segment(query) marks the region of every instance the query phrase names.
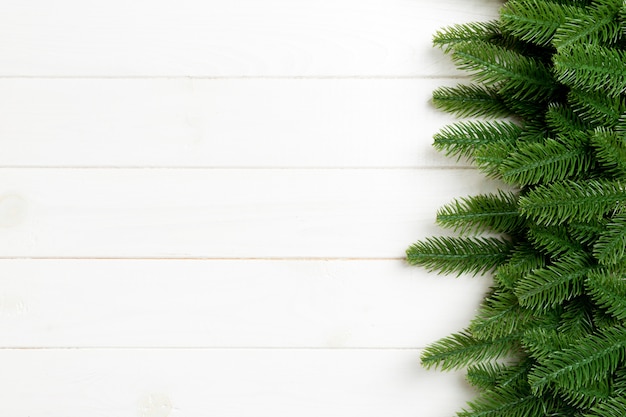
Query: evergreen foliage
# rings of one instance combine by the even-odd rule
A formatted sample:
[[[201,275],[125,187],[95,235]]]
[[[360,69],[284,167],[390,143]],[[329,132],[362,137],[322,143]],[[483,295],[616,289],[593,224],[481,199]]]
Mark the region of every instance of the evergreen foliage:
[[[457,233],[459,237],[428,237],[407,249],[407,261],[445,274],[492,274],[494,283],[469,327],[432,344],[422,352],[422,365],[443,370],[467,368],[467,381],[479,390],[479,396],[457,415],[461,417],[626,417],[626,3],[622,0],[509,0],[502,6],[498,20],[455,25],[435,33],[434,44],[448,54],[459,68],[471,73],[471,83],[439,88],[433,94],[433,104],[440,109],[466,119],[443,128],[434,138],[434,147],[449,156],[467,159],[488,176],[507,184],[507,191],[459,198],[439,209],[436,223]]]

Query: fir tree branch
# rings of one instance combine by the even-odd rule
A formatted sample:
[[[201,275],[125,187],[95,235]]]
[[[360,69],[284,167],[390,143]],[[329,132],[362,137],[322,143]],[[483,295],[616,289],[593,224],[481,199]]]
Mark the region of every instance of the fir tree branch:
[[[518,280],[525,276],[532,271],[538,269],[545,267],[546,263],[546,259],[542,254],[537,252],[531,245],[524,242],[515,245],[511,252],[508,261],[496,268],[494,276],[497,283],[508,289],[513,290]]]
[[[559,81],[575,89],[580,89],[593,92],[602,91],[608,95],[614,97],[626,92],[626,52],[613,48],[609,48],[591,43],[560,50],[554,57],[554,68]]]
[[[573,181],[569,180],[538,186],[519,199],[521,213],[543,225],[553,225],[568,221],[588,222],[598,220],[605,214],[618,208],[625,198],[626,193],[620,181],[602,180]]]
[[[581,132],[585,132],[591,130],[592,126],[580,116],[573,111],[572,106],[569,106],[557,103],[551,103],[548,107],[545,117],[546,123],[550,128],[554,136],[568,137],[576,135],[580,135]]]
[[[626,255],[626,213],[621,213],[614,216],[606,226],[606,230],[601,233],[593,247],[593,254],[600,264],[607,265],[614,265],[622,262]]]
[[[587,336],[592,333],[594,329],[593,310],[595,307],[585,295],[572,300],[563,306],[563,310],[559,318],[559,323],[557,327],[557,331],[572,339],[579,339]]]
[[[569,254],[546,267],[532,272],[518,281],[515,289],[520,305],[526,307],[539,310],[547,308],[553,308],[582,294],[584,289],[584,281],[587,273],[591,267],[588,260],[583,255]]]
[[[585,222],[570,222],[567,226],[570,236],[582,245],[590,245],[594,244],[598,237],[605,229],[608,222],[606,219],[602,218],[595,221]]]
[[[534,393],[541,394],[550,385],[567,390],[576,390],[585,386],[588,382],[602,380],[608,374],[614,372],[626,357],[626,330],[622,326],[604,330],[598,335],[592,335],[580,340],[567,348],[553,353],[539,363],[529,374],[529,381]]]
[[[445,273],[483,273],[495,269],[494,284],[466,331],[449,336],[428,347],[422,355],[423,366],[453,369],[468,366],[468,380],[484,393],[459,414],[463,417],[623,417],[626,413],[626,274],[626,174],[626,8],[622,0],[510,0],[504,3],[498,21],[457,25],[438,32],[433,42],[451,55],[456,66],[473,74],[476,84],[440,88],[432,94],[434,106],[462,117],[511,117],[514,121],[475,121],[446,126],[435,138],[435,147],[449,155],[471,159],[486,175],[504,180],[520,191],[460,198],[438,210],[437,222],[462,234],[486,231],[509,234],[511,240],[482,237],[433,237],[417,243],[407,250],[408,262]],[[494,362],[506,355],[517,363],[511,366]]]
[[[613,127],[618,123],[622,115],[626,110],[626,100],[621,96],[608,96],[602,92],[595,92],[583,91],[572,89],[568,94],[568,101],[574,112],[583,120],[594,127],[602,126],[605,127]],[[588,130],[583,127],[579,130]]]
[[[487,238],[469,237],[465,238],[445,237],[432,237],[416,243],[407,250],[407,260],[410,264],[423,266],[431,271],[438,271],[442,273],[456,273],[460,275],[464,273],[479,274],[491,270],[506,261],[512,245],[509,241],[495,238]]]
[[[575,176],[590,169],[594,161],[588,155],[586,144],[586,139],[579,137],[564,138],[560,141],[549,139],[542,143],[535,143],[521,144],[516,151],[511,154],[502,162],[500,170],[504,181],[512,184],[523,185],[552,182]]]
[[[468,367],[466,377],[467,381],[474,387],[486,390],[494,389],[498,385],[503,374],[510,368],[506,365],[498,362],[483,362]]]
[[[600,331],[620,325],[622,322],[605,310],[600,308],[598,308],[593,311],[593,315],[594,325],[597,330]]]
[[[501,166],[504,160],[516,149],[516,145],[512,143],[502,142],[488,144],[476,149],[473,154],[473,159],[479,170],[484,173],[489,177],[497,179],[501,179]]]
[[[433,92],[433,103],[435,107],[443,111],[454,114],[460,117],[504,117],[512,114],[511,110],[507,107],[504,101],[499,95],[497,89],[478,85],[463,85],[461,84],[455,87],[440,87]]]
[[[507,364],[495,362],[485,362],[476,364],[467,368],[467,379],[470,384],[483,390],[493,390],[499,388],[504,388],[508,389],[513,388],[522,390],[526,392],[530,392],[530,388],[527,381],[527,376],[534,364],[533,360],[529,358],[522,358],[519,363]]]
[[[550,95],[557,87],[549,69],[543,63],[538,60],[492,44],[476,42],[457,44],[451,57],[460,69],[473,73],[476,80],[481,83],[500,85],[500,94],[504,94],[516,99],[522,100],[531,99],[535,100],[544,98]]]
[[[529,393],[525,395],[513,387],[507,387],[505,388],[499,388],[486,392],[473,401],[468,402],[469,409],[464,410],[456,415],[459,417],[500,417],[504,416],[509,417],[538,417],[548,415],[556,409],[556,402],[553,398],[535,396]]]
[[[505,3],[500,12],[501,21],[507,32],[523,40],[544,46],[549,46],[556,31],[565,22],[568,17],[575,16],[582,12],[579,8],[567,5],[540,0],[513,0]]]
[[[445,152],[447,156],[471,157],[476,150],[493,143],[511,143],[515,142],[521,133],[522,128],[513,122],[497,121],[467,121],[465,122],[459,122],[445,127],[434,136],[434,146],[437,150]]]
[[[528,235],[529,241],[533,243],[533,247],[552,257],[558,257],[568,252],[577,253],[583,252],[584,248],[580,243],[573,240],[570,236],[565,226],[554,226],[546,227],[544,226],[530,225],[528,229]]]
[[[459,24],[447,27],[436,32],[433,38],[433,44],[448,54],[457,44],[478,41],[489,42],[501,36],[499,21],[494,21],[484,22],[474,22],[463,24]]]
[[[536,360],[544,360],[552,354],[553,352],[563,350],[576,341],[568,334],[561,333],[557,331],[558,326],[556,325],[552,327],[537,327],[529,329],[525,332],[522,338],[522,344],[524,348],[531,357]]]
[[[489,230],[500,233],[510,233],[518,230],[524,223],[517,210],[517,195],[511,192],[507,193],[501,191],[497,194],[488,194],[458,199],[440,209],[437,214],[437,221],[441,226],[451,228],[461,233]]]
[[[620,7],[621,1],[610,0],[606,1],[596,1],[593,7],[585,10],[579,9],[573,14],[566,16],[565,21],[560,24],[554,37],[553,43],[556,48],[563,49],[571,47],[578,44],[587,44],[590,42],[598,44],[608,44],[617,42],[621,34],[621,24],[617,17]]]
[[[484,300],[476,315],[470,324],[469,330],[473,336],[483,340],[495,339],[513,334],[517,334],[522,331],[534,321],[535,317],[532,311],[524,308],[519,305],[517,298],[512,292],[505,290],[497,290]]]
[[[591,143],[596,152],[595,155],[600,164],[613,176],[619,178],[626,178],[626,143],[624,140],[624,135],[604,128],[597,128],[591,136]]]
[[[590,410],[584,413],[582,417],[624,417],[626,414],[626,397],[622,395],[617,395],[609,398],[603,401],[596,405]]]
[[[585,284],[587,292],[598,305],[619,320],[626,320],[626,274],[619,269],[611,268],[598,268],[589,272]]]
[[[514,98],[507,95],[505,90],[500,89],[499,93],[505,104],[515,116],[522,118],[526,124],[534,122],[543,118],[549,104],[542,96],[532,97],[525,99]]]
[[[560,388],[559,392],[570,405],[577,408],[588,409],[594,406],[600,402],[609,399],[612,393],[610,381],[609,377],[606,377],[600,380],[591,382],[587,385],[581,386],[574,390]]]
[[[427,368],[439,368],[444,371],[462,368],[470,365],[501,358],[518,347],[519,337],[514,335],[508,336],[493,340],[488,341],[476,339],[466,332],[460,332],[449,336],[438,341],[426,348],[423,352],[421,358],[422,365]]]

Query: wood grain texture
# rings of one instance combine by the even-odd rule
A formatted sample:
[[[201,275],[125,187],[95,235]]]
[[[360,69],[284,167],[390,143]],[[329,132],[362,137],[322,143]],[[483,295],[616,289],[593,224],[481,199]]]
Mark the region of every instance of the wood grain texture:
[[[485,20],[494,17],[500,0],[457,1],[371,0],[234,0],[226,2],[217,0],[112,0],[105,3],[92,1],[62,0],[51,2],[43,0],[23,0],[13,3],[0,17],[0,26],[7,35],[0,40],[0,75],[9,76],[348,76],[435,76],[458,74],[443,55],[431,47],[432,34],[442,26],[464,21]]]
[[[202,417],[217,415],[224,417],[265,416],[339,417],[352,416],[368,417],[396,416],[452,415],[472,394],[458,373],[427,372],[418,366],[419,350],[153,350],[0,350],[0,366],[3,370],[0,380],[0,390],[3,394],[2,411],[13,417]]]
[[[403,348],[421,347],[466,326],[468,318],[477,307],[490,282],[485,278],[431,276],[421,269],[405,265],[403,261],[219,261],[123,260],[1,260],[0,265],[0,345],[7,347],[214,347]],[[454,306],[455,315],[449,315],[449,307]]]
[[[430,108],[428,100],[434,87],[467,81],[431,43],[433,32],[445,25],[494,18],[502,0],[112,0],[107,2],[24,0],[6,3],[0,16],[0,141],[0,393],[0,415],[14,417],[261,417],[450,416],[474,395],[459,373],[428,372],[419,367],[419,348],[466,325],[490,281],[486,278],[438,277],[403,263],[404,248],[421,237],[445,233],[434,225],[436,209],[456,197],[492,191],[498,186],[464,164],[456,164],[431,150],[432,134],[452,119]]]
[[[433,134],[454,119],[432,108],[429,102],[432,90],[442,85],[453,85],[466,80],[424,79],[261,79],[12,79],[0,79],[0,111],[4,116],[0,128],[3,150],[0,154],[0,166],[44,167],[92,166],[225,167],[434,167],[457,166],[455,159],[446,158],[431,148]]]
[[[110,170],[88,169],[2,169],[0,173],[0,215],[3,238],[0,242],[0,254],[5,257],[184,258],[403,258],[406,247],[418,238],[443,232],[434,226],[435,213],[440,206],[470,191],[476,193],[493,191],[497,183],[485,181],[483,176],[474,170],[402,170],[339,170],[239,170],[122,169]]]

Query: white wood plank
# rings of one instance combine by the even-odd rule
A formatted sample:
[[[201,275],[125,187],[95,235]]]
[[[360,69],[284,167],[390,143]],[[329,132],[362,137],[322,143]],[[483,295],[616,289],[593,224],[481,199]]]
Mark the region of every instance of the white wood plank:
[[[440,79],[314,79],[265,79],[261,80],[223,79],[0,79],[0,112],[4,115],[0,130],[3,151],[0,155],[0,166],[121,166],[240,167],[416,167],[457,165],[456,160],[445,157],[432,149],[432,135],[454,118],[433,108],[429,102],[433,90],[442,85],[455,85],[456,81]]]
[[[398,261],[225,261],[1,260],[0,265],[0,347],[302,347],[335,348],[339,347],[398,348],[422,347],[466,326],[491,282],[486,278],[437,277]]]
[[[377,417],[384,415],[433,417],[451,415],[475,395],[466,385],[461,373],[442,373],[420,369],[418,362],[419,352],[414,350],[280,350],[6,350],[0,351],[0,365],[3,370],[0,383],[3,399],[0,408],[5,415],[15,417],[198,417],[215,416],[228,417],[261,416],[341,417],[346,416]]]
[[[370,170],[283,170],[115,169],[1,169],[0,174],[0,254],[4,257],[65,257],[236,258],[298,257],[347,258],[399,258],[413,240],[441,232],[434,226],[435,210],[456,197],[494,190],[495,184],[474,170]]]
[[[495,16],[501,0],[441,0],[437,1],[385,0],[264,0],[235,0],[226,2],[217,0],[112,0],[105,2],[74,0],[23,0],[5,4],[0,15],[0,25],[5,35],[0,40],[0,74],[11,76],[330,76],[402,76],[455,74],[449,62],[430,46],[431,35],[442,26],[465,21],[486,20]]]

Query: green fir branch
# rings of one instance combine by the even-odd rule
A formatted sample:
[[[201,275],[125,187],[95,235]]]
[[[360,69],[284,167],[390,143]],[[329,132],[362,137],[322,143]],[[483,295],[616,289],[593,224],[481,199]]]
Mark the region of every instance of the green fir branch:
[[[601,91],[611,97],[616,97],[626,91],[626,52],[618,49],[601,46],[594,44],[586,44],[564,49],[554,55],[554,66],[558,81],[563,83],[572,88],[593,92]]]
[[[485,22],[474,22],[463,24],[459,24],[447,27],[436,32],[433,38],[433,42],[434,46],[441,48],[444,52],[449,53],[457,45],[463,43],[479,41],[484,42],[490,42],[497,38],[501,37],[500,26],[499,22],[494,20]]]
[[[597,128],[591,136],[591,144],[595,151],[595,157],[608,173],[612,176],[618,178],[626,178],[626,143],[624,134],[615,132],[605,128]]]
[[[618,208],[626,197],[624,186],[618,181],[601,179],[597,180],[575,181],[568,180],[547,184],[540,185],[519,198],[520,212],[529,218],[543,225],[554,225],[569,221],[588,222],[600,219],[606,214]]]
[[[593,254],[600,264],[607,265],[615,265],[624,261],[626,254],[626,213],[620,213],[611,218],[604,231],[599,236],[593,247]]]
[[[604,309],[614,317],[620,320],[626,320],[626,273],[617,268],[596,268],[589,273],[585,283],[587,292],[598,306]]]
[[[547,267],[533,271],[518,281],[515,289],[520,305],[533,309],[541,310],[547,308],[553,308],[582,294],[584,289],[584,283],[587,273],[591,267],[585,256],[578,254],[568,254]]]
[[[434,141],[433,146],[438,150],[444,152],[447,156],[468,157],[472,157],[477,150],[495,143],[514,143],[521,134],[522,128],[515,123],[503,121],[467,121],[465,122],[460,122],[446,126],[441,131],[434,135]]]
[[[475,84],[469,85],[464,85],[460,84],[455,87],[440,87],[433,92],[433,97],[432,101],[435,107],[443,111],[454,114],[460,117],[504,117],[512,115],[512,111],[506,105],[496,88],[488,87]]]
[[[509,143],[492,143],[475,150],[473,154],[473,161],[476,165],[478,169],[488,177],[495,179],[501,179],[501,171],[500,169],[503,162],[509,155],[509,154],[515,150],[515,144]]]
[[[545,267],[546,263],[546,257],[526,242],[521,242],[516,244],[512,249],[508,260],[497,268],[494,275],[496,282],[505,288],[513,290],[517,282],[531,272],[535,270]]]
[[[581,296],[570,301],[563,306],[559,319],[559,323],[557,327],[557,331],[572,339],[580,339],[586,337],[594,331],[594,321],[593,312],[594,306],[586,296]]]
[[[626,396],[622,395],[615,395],[597,404],[587,412],[583,413],[583,417],[622,417],[626,416]]]
[[[465,409],[457,414],[458,417],[539,417],[549,415],[554,412],[557,407],[557,400],[546,396],[542,397],[533,395],[529,392],[525,395],[514,387],[505,387],[487,391],[473,401],[468,402],[468,409]]]
[[[546,65],[537,59],[488,43],[474,42],[467,42],[456,45],[451,57],[460,70],[471,72],[476,81],[490,85],[500,85],[500,94],[505,94],[515,99],[523,100],[528,99],[541,100],[549,96],[557,87],[550,71]]]
[[[608,220],[601,218],[594,221],[586,222],[570,222],[567,226],[569,235],[576,241],[583,245],[593,245],[601,233],[605,230]]]
[[[487,361],[491,361],[502,358],[514,350],[518,348],[519,337],[512,335],[493,340],[484,340],[476,339],[467,332],[460,332],[451,335],[436,342],[426,348],[423,352],[421,358],[422,365],[426,368],[438,368],[444,371],[462,368]]]
[[[437,214],[437,223],[444,227],[450,228],[461,233],[466,233],[486,230],[501,233],[511,233],[520,229],[524,222],[517,209],[517,195],[512,192],[500,192],[496,194],[487,194],[458,199],[440,209]]]
[[[484,390],[489,390],[494,388],[497,386],[502,375],[509,368],[506,364],[498,362],[485,362],[473,365],[468,367],[466,377],[467,381],[474,387]]]
[[[543,46],[550,46],[553,37],[561,25],[565,22],[568,17],[577,16],[583,11],[580,8],[548,1],[536,0],[513,0],[505,3],[500,12],[500,18],[505,29],[509,33],[523,40]]]
[[[612,391],[610,378],[608,376],[598,381],[593,381],[588,384],[581,386],[576,389],[568,389],[560,388],[558,391],[568,404],[579,409],[588,409],[603,401],[605,401],[611,398]]]
[[[621,0],[617,1],[613,0],[595,1],[594,7],[585,9],[577,9],[575,14],[568,15],[559,26],[554,37],[553,43],[556,48],[561,49],[568,48],[576,45],[587,44],[591,42],[603,44],[612,44],[617,42],[621,35],[622,30],[621,23],[617,18],[620,7]]]
[[[562,138],[558,141],[549,139],[542,143],[534,143],[522,144],[502,162],[500,170],[503,180],[510,184],[527,185],[557,181],[576,176],[581,172],[587,171],[593,164],[594,160],[588,156],[586,140],[578,137]]]
[[[591,130],[592,126],[574,111],[571,105],[566,105],[558,103],[551,103],[547,108],[545,116],[546,124],[550,129],[554,136],[567,137],[577,136],[584,132]]]
[[[626,330],[622,327],[609,328],[596,335],[591,335],[564,349],[552,353],[544,360],[540,360],[538,365],[534,367],[529,376],[529,382],[535,394],[542,394],[549,385],[567,390],[577,390],[591,382],[601,380],[609,374],[614,372],[626,357]]]
[[[467,380],[472,385],[483,390],[492,390],[498,387],[505,388],[509,388],[514,387],[520,389],[529,390],[529,386],[527,382],[527,376],[535,362],[531,359],[526,358],[521,360],[519,363],[507,364],[496,362],[484,362],[470,366],[467,370]]]
[[[513,191],[458,198],[437,211],[437,223],[460,234],[495,233],[504,236],[432,237],[419,242],[407,249],[407,261],[441,273],[493,273],[493,285],[466,331],[451,335],[426,348],[421,359],[425,367],[448,369],[468,368],[467,379],[483,393],[458,415],[462,417],[623,417],[626,413],[626,261],[626,17],[624,0],[510,0],[503,4],[498,20],[455,25],[437,32],[433,42],[451,56],[457,67],[473,75],[474,84],[438,88],[432,95],[435,107],[461,117],[510,118],[506,120],[468,120],[445,127],[436,135],[434,147],[450,156],[468,159],[489,177],[505,181]]]
[[[600,91],[584,91],[573,89],[568,92],[568,102],[575,113],[585,122],[590,125],[589,127],[581,126],[578,130],[588,131],[593,127],[605,127],[609,128],[617,125],[622,116],[626,110],[626,100],[621,96],[608,96]]]
[[[568,230],[565,226],[547,226],[530,225],[528,228],[528,238],[534,248],[544,254],[555,258],[567,253],[580,253],[584,251],[583,245],[571,237]]]
[[[477,314],[470,323],[469,330],[473,336],[483,340],[495,339],[513,334],[517,334],[533,323],[535,317],[532,310],[521,307],[515,294],[507,290],[496,289],[495,292],[485,299],[479,309]]]
[[[594,324],[595,328],[599,331],[603,331],[606,329],[621,325],[623,322],[612,315],[604,309],[598,308],[594,310],[593,315]]]
[[[438,271],[443,274],[454,273],[458,275],[469,273],[474,275],[487,272],[505,262],[512,247],[511,241],[495,238],[473,237],[458,238],[454,237],[432,237],[416,243],[407,250],[407,260],[410,264],[422,266],[431,271]]]
[[[550,327],[537,327],[529,329],[525,332],[522,338],[522,344],[526,352],[535,360],[544,360],[552,354],[553,352],[563,350],[576,341],[570,335],[557,331],[558,326]]]

